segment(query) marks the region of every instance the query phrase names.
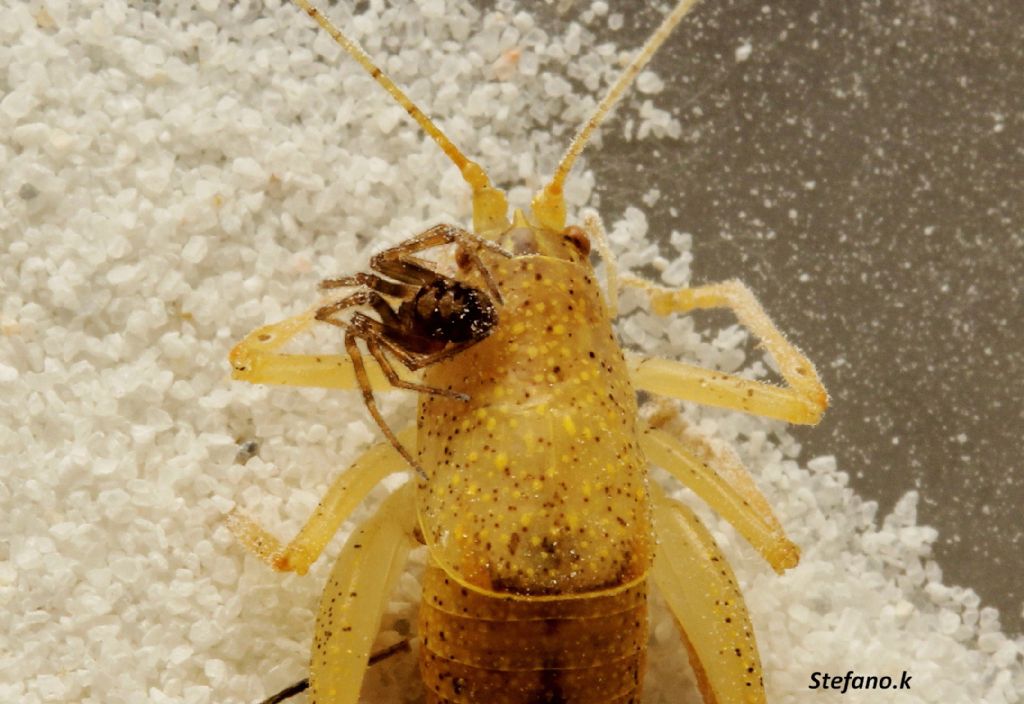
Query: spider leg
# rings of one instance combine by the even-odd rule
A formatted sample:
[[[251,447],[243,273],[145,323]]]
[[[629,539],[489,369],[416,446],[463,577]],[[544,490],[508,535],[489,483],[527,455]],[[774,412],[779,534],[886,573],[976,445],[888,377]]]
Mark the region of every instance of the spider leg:
[[[315,316],[317,320],[331,324],[344,329],[351,327],[353,323],[343,321],[334,317],[337,313],[348,308],[358,306],[369,306],[381,317],[381,321],[384,326],[400,326],[400,322],[395,312],[378,292],[370,290],[363,290],[317,309]],[[353,321],[358,317],[368,319],[358,314],[353,317]]]
[[[281,348],[316,324],[316,307],[279,322],[260,327],[250,333],[231,350],[232,378],[258,384],[278,384],[296,386],[347,389],[356,388],[357,384],[351,360],[347,356],[339,354],[303,354],[280,352]],[[375,365],[368,370],[371,385],[378,390],[388,388],[387,380]]]
[[[377,261],[417,252],[427,249],[453,243],[468,246],[487,249],[497,254],[508,257],[513,255],[495,243],[456,226],[448,224],[440,224],[431,227],[422,233],[411,238],[374,256],[371,260],[371,264],[375,270]]]
[[[427,353],[409,352],[415,339],[398,331],[391,331],[379,340],[402,364],[409,371],[414,372],[450,358],[477,343],[479,340],[470,340],[460,343],[449,343],[449,346],[437,352]]]
[[[404,380],[399,377],[392,364],[385,353],[382,344],[387,346],[388,351],[405,351],[396,345],[386,343],[386,338],[378,337],[373,334],[368,334],[362,338],[366,341],[367,348],[378,364],[385,376],[393,386],[417,392],[443,396],[462,401],[469,401],[469,396],[458,392],[420,384]]]
[[[464,252],[469,261],[483,278],[489,290],[498,302],[502,301],[500,292],[489,270],[479,258],[479,250],[486,249],[507,258],[513,255],[492,242],[455,226],[443,224],[432,227],[407,241],[377,254],[371,260],[371,267],[379,272],[403,282],[422,284],[428,283],[439,275],[410,255],[423,250],[454,243]]]
[[[426,481],[428,478],[424,470],[397,438],[385,421],[376,404],[361,352],[358,347],[357,340],[360,334],[350,329],[345,332],[344,345],[353,366],[357,383],[362,393],[365,405],[391,445],[396,449],[421,478]],[[393,369],[389,370],[394,373]]]
[[[462,247],[459,251],[465,255],[471,265],[483,278],[488,289],[496,301],[500,304],[504,302],[499,289],[489,269],[484,264],[479,256],[479,250],[471,247],[469,248]]]
[[[319,285],[320,290],[364,286],[379,293],[397,298],[408,298],[415,294],[418,289],[414,286],[385,280],[371,273],[360,272],[351,276],[322,280]]]

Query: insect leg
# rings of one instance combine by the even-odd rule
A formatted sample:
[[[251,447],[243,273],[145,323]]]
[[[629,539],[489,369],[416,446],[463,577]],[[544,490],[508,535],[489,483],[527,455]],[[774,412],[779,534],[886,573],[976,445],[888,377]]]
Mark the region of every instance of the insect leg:
[[[403,568],[408,554],[415,543],[413,536],[416,512],[414,502],[414,485],[408,482],[387,498],[373,517],[356,529],[346,544],[333,569],[322,596],[316,624],[310,669],[310,701],[314,704],[354,704],[358,699],[360,687],[367,666],[371,648],[392,588]]]
[[[343,523],[355,508],[384,477],[404,469],[403,461],[390,443],[378,443],[365,452],[334,480],[301,530],[287,545],[282,545],[278,539],[236,507],[228,515],[228,526],[240,542],[254,554],[277,571],[293,571],[299,574],[305,574]],[[417,432],[411,426],[397,435],[399,443],[413,443]]]
[[[230,354],[233,379],[247,381],[251,383],[345,389],[357,388],[355,372],[351,359],[344,355],[282,353],[277,351],[294,338],[316,324],[316,313],[323,306],[319,306],[280,322],[260,327],[251,332],[233,348]],[[375,364],[366,371],[371,388],[380,390],[390,388],[390,384]],[[405,379],[415,380],[415,374],[399,372]]]
[[[667,498],[659,488],[652,484],[651,491],[654,507],[654,524],[658,547],[652,571],[653,579],[667,602],[681,629],[706,704],[723,703],[765,704],[765,697],[760,660],[750,619],[734,574],[711,535],[689,508]]]
[[[776,572],[781,572],[796,565],[799,560],[799,548],[787,538],[782,527],[765,498],[735,455],[716,453],[706,444],[699,455],[666,431],[648,427],[640,434],[640,445],[649,460],[666,470],[696,494],[738,530],[749,543],[766,559]]]
[[[760,339],[764,347],[774,358],[787,387],[781,387],[666,359],[633,357],[629,359],[631,376],[636,386],[644,390],[709,405],[725,407],[800,424],[816,424],[828,405],[828,396],[813,365],[800,350],[786,340],[747,287],[739,281],[730,281],[693,288],[669,289],[659,287],[638,279],[624,278],[622,284],[643,290],[647,294],[656,314],[665,315],[693,310],[724,307],[733,310],[739,321]]]
[[[607,235],[600,217],[594,211],[584,216],[582,221],[584,229],[588,234],[599,252],[605,268],[607,285],[606,298],[609,317],[613,319],[618,316],[618,299],[619,285],[617,264],[609,246]]]
[[[276,694],[260,702],[260,704],[278,704],[307,690],[310,685],[309,679],[306,678],[282,690]],[[405,639],[372,654],[368,660],[368,666],[372,666],[400,652],[407,652],[411,650],[409,640]]]

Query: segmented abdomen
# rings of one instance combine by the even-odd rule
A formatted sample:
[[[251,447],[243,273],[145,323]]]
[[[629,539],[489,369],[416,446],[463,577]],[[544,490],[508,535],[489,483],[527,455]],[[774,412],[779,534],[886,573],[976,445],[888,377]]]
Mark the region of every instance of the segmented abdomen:
[[[645,581],[611,594],[590,597],[530,599],[488,596],[463,587],[434,565],[425,573],[419,619],[421,672],[427,691],[426,704],[635,704],[639,703],[647,637],[647,590]]]

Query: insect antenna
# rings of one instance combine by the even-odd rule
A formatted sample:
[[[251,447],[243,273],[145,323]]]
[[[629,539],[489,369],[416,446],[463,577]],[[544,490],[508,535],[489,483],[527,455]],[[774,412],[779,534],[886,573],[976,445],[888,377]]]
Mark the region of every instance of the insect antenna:
[[[393,97],[419,125],[424,132],[434,140],[460,171],[463,178],[472,190],[474,230],[479,234],[505,229],[510,226],[507,214],[508,204],[504,192],[491,186],[490,180],[483,168],[478,163],[467,158],[463,153],[444,133],[372,60],[358,44],[344,34],[307,0],[292,0],[295,4],[318,23],[347,53],[359,63],[368,74]]]
[[[307,690],[310,685],[310,680],[306,678],[282,690],[276,694],[260,702],[259,704],[278,704]],[[368,660],[368,666],[372,666],[400,652],[407,652],[411,649],[408,638],[398,642],[371,655]]]
[[[532,201],[533,213],[539,224],[548,229],[558,232],[565,228],[566,211],[563,193],[563,185],[576,159],[586,146],[594,130],[601,124],[629,86],[682,19],[689,13],[699,0],[681,0],[664,19],[606,94],[587,121],[578,131],[554,172],[551,181],[541,190],[536,193]]]
[[[282,690],[276,694],[260,702],[259,704],[279,704],[284,701],[305,691],[309,688],[310,683],[308,677]]]

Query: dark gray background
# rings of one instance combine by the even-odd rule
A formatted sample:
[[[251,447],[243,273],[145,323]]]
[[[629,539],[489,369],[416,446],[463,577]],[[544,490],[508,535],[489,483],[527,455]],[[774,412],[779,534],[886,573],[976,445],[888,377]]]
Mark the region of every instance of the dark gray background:
[[[796,430],[808,456],[834,453],[859,494],[879,502],[882,517],[907,490],[920,490],[919,521],[941,530],[936,555],[948,583],[974,587],[987,605],[999,606],[1006,631],[1021,632],[1024,565],[1021,511],[1024,495],[1020,437],[1024,424],[1024,201],[1020,196],[1024,178],[1024,3],[1019,0],[788,1],[705,0],[656,56],[652,66],[668,85],[655,104],[674,111],[683,125],[683,140],[624,142],[620,123],[605,129],[602,149],[589,152],[588,165],[596,171],[604,218],[611,221],[653,187],[662,197],[648,212],[652,232],[688,231],[694,235],[694,282],[741,278],[756,292],[777,323],[817,362],[834,404],[820,427]],[[627,14],[623,30],[599,32],[623,48],[640,44],[668,6],[611,2],[611,11]],[[552,4],[526,3],[554,32],[590,5],[579,1],[560,16]],[[735,50],[748,41],[753,49],[747,61],[737,62]]]

